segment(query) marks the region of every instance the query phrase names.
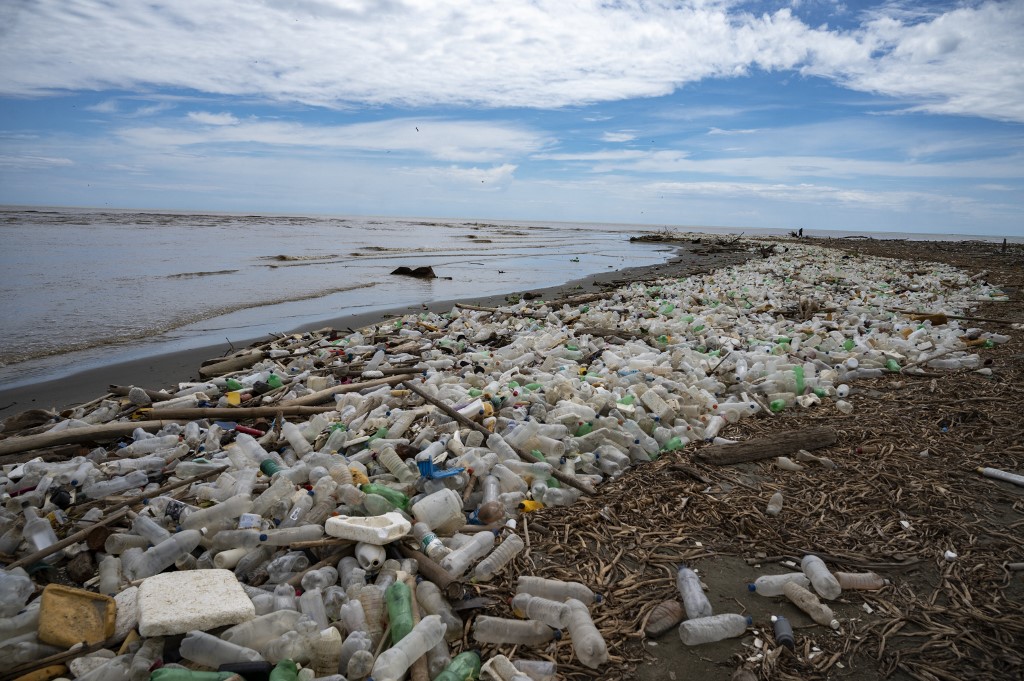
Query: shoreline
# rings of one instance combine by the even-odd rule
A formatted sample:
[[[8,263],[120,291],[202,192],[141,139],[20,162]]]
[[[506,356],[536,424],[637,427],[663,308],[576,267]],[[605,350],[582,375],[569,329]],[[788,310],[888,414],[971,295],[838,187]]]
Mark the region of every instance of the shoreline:
[[[54,409],[62,411],[105,395],[109,385],[132,385],[157,390],[189,380],[197,380],[199,367],[204,361],[225,355],[233,350],[224,343],[166,353],[139,359],[117,362],[101,367],[79,371],[62,378],[48,380],[8,389],[0,389],[0,418],[6,418],[27,409]],[[568,281],[559,285],[536,289],[531,288],[480,297],[434,301],[416,306],[398,306],[376,311],[344,314],[310,325],[305,325],[286,331],[286,335],[325,328],[354,329],[377,323],[385,319],[420,311],[447,311],[458,302],[491,307],[505,305],[507,296],[528,291],[548,300],[597,291],[603,286],[664,277],[685,276],[741,262],[750,256],[743,250],[718,250],[704,253],[705,243],[665,243],[671,255],[662,263],[607,271]],[[235,350],[267,340],[268,335],[232,342]],[[725,235],[708,234],[701,237],[714,244],[720,244]]]

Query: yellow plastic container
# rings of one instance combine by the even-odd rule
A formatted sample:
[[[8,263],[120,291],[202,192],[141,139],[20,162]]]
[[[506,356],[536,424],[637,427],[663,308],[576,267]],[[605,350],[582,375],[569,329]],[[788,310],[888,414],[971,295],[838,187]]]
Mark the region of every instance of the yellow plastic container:
[[[105,641],[113,635],[116,615],[116,605],[114,599],[108,596],[52,583],[44,589],[41,596],[38,632],[38,639],[43,643],[65,648],[81,642],[91,644]]]

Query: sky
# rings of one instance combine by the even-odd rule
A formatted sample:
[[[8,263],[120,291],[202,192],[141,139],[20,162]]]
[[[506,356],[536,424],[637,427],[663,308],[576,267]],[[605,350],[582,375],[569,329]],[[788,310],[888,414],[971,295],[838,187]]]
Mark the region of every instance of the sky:
[[[315,214],[371,215],[1005,235],[1024,236],[1024,0],[943,2],[939,1],[521,0],[10,0],[0,4],[0,204],[19,204]]]

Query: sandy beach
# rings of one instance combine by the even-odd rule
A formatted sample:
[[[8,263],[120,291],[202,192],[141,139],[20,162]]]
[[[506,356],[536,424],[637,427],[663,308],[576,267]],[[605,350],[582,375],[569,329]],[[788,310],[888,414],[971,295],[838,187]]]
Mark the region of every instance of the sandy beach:
[[[784,470],[772,459],[719,465],[703,457],[711,443],[695,442],[632,468],[568,508],[548,507],[523,516],[522,532],[528,546],[509,575],[470,587],[470,595],[490,599],[486,614],[512,618],[508,602],[517,573],[584,582],[605,597],[593,616],[608,645],[609,662],[596,670],[582,665],[566,639],[530,652],[558,662],[558,679],[660,679],[909,680],[1019,678],[1024,671],[1020,642],[1024,640],[1024,539],[1024,489],[980,475],[981,466],[1019,473],[1024,465],[1024,434],[1018,409],[1024,394],[1024,353],[1019,325],[1024,321],[1024,247],[975,242],[932,242],[866,239],[779,239],[736,251],[715,236],[700,244],[678,242],[678,253],[666,265],[613,272],[537,292],[544,300],[597,292],[630,283],[677,279],[759,258],[761,247],[779,253],[804,243],[836,250],[854,273],[862,257],[894,258],[892,267],[927,273],[943,262],[1002,289],[1008,299],[983,303],[962,318],[962,324],[1010,337],[1006,343],[976,349],[984,369],[897,371],[852,383],[849,414],[826,403],[817,408],[765,411],[730,425],[725,435],[740,442],[828,430],[832,445],[806,444],[814,453],[796,470]],[[63,381],[0,394],[6,415],[32,407],[59,406],[95,399],[112,383],[156,389],[195,377],[200,362],[221,355],[226,348],[210,348],[73,376]],[[829,604],[841,626],[834,630],[819,626],[784,599],[748,594],[745,586],[759,576],[799,570],[801,558],[810,552],[823,557],[834,571],[875,572],[890,583],[876,591],[848,590]],[[751,615],[755,627],[744,636],[690,648],[681,644],[675,627],[652,639],[643,634],[657,604],[677,597],[675,574],[681,564],[697,569],[714,612]],[[798,639],[794,651],[777,644],[769,623],[771,615],[786,613]],[[330,326],[347,331],[416,309],[337,319]],[[786,503],[778,516],[765,515],[765,504],[774,492],[782,492]],[[505,304],[504,296],[462,302],[489,308]],[[485,646],[486,653],[515,654],[508,646]],[[446,312],[454,302],[442,301],[426,307]],[[460,649],[475,647],[467,627]],[[733,676],[742,668],[752,676]]]

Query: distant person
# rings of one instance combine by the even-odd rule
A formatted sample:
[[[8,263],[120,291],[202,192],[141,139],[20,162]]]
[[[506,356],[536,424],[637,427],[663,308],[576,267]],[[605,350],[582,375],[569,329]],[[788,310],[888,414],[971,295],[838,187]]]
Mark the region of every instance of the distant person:
[[[798,231],[798,237],[801,238],[803,237],[803,228],[800,228]]]

